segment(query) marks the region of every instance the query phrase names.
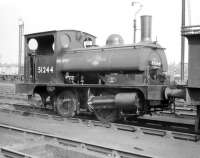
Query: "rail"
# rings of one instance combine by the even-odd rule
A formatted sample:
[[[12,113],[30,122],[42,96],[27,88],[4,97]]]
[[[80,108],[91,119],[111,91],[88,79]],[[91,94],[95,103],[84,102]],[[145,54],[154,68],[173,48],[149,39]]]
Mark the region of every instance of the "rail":
[[[82,149],[85,151],[90,151],[95,152],[104,156],[111,158],[151,158],[153,157],[141,154],[133,153],[116,149],[102,146],[95,145],[79,141],[71,139],[67,139],[56,135],[44,133],[36,131],[30,130],[25,129],[7,125],[1,124],[0,123],[0,128],[2,128],[15,131],[38,136],[47,137],[45,138],[56,140],[58,143],[68,147],[79,148],[77,149]],[[12,158],[34,158],[34,156],[23,153],[12,149],[1,147],[1,151],[4,155],[5,156]]]
[[[25,117],[29,116],[31,117],[35,117],[43,119],[47,119],[57,121],[71,121],[72,123],[83,124],[90,127],[91,126],[98,126],[102,127],[109,128],[112,130],[118,130],[130,132],[140,132],[144,134],[153,135],[175,139],[187,140],[196,142],[200,139],[200,135],[196,133],[180,132],[181,131],[187,131],[186,128],[189,129],[194,128],[194,126],[186,124],[178,124],[165,121],[151,120],[140,118],[136,121],[134,123],[130,122],[125,123],[127,124],[115,123],[105,124],[101,122],[96,120],[92,120],[77,118],[64,118],[60,116],[56,115],[44,114],[40,113],[30,112],[19,110],[8,109],[4,108],[0,108],[0,112],[24,116]],[[165,129],[171,126],[174,127],[174,131],[172,131]],[[163,123],[164,127],[163,129],[162,125]],[[175,131],[176,129],[179,131]]]
[[[38,158],[36,157],[32,155],[31,155],[21,152],[11,149],[5,147],[1,147],[1,149],[0,149],[3,154],[5,157],[14,158]]]

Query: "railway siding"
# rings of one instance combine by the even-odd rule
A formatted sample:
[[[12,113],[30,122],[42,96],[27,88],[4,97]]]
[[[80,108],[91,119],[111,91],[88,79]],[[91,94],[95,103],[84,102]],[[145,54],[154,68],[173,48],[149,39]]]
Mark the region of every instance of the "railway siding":
[[[152,129],[122,125],[112,124],[111,127],[105,126],[99,122],[92,121],[88,122],[83,120],[75,119],[67,120],[56,116],[56,117],[49,118],[49,116],[35,115],[27,115],[21,116],[20,111],[12,113],[7,110],[7,112],[0,111],[0,123],[5,124],[8,126],[14,126],[18,128],[22,128],[28,131],[32,131],[42,133],[43,137],[45,134],[60,138],[58,142],[62,142],[65,139],[72,141],[79,142],[79,147],[81,143],[83,147],[87,147],[87,151],[93,149],[87,145],[91,144],[94,146],[99,146],[105,149],[113,149],[109,151],[118,151],[117,153],[121,152],[125,153],[129,153],[152,157],[176,157],[187,158],[191,156],[195,157],[200,154],[199,149],[200,145],[199,141],[194,143],[194,142],[182,140],[178,140],[173,138],[168,139],[172,134],[167,133],[169,132],[164,133],[164,131],[160,130],[161,135],[159,136],[145,134],[145,129],[147,134]],[[162,133],[166,134],[163,137]],[[174,134],[181,135],[176,133],[172,133]],[[153,131],[154,133],[159,131]],[[112,156],[112,152],[108,152],[111,154]],[[188,134],[187,137],[188,140]]]
[[[74,157],[101,158],[116,158],[120,157],[133,158],[152,158],[151,156],[147,156],[147,155],[128,152],[120,150],[116,150],[112,148],[108,148],[103,146],[98,145],[94,145],[87,143],[82,142],[75,140],[65,138],[50,134],[29,130],[1,124],[0,127],[6,129],[11,130],[18,133],[22,132],[23,134],[30,135],[34,135],[34,137],[41,137],[44,139],[41,144],[41,142],[37,142],[36,145],[33,143],[27,143],[27,142],[23,145],[17,145],[16,147],[10,146],[12,147],[1,147],[1,152],[6,156],[13,158],[20,157],[33,158],[38,157],[38,150],[42,150],[44,148],[51,148],[51,150],[57,148],[55,152],[59,155],[64,155],[70,157]],[[49,158],[49,153],[47,153],[43,151],[42,155],[44,155],[48,157]],[[49,141],[53,141],[51,140],[56,141],[53,143],[49,143]],[[37,156],[33,155],[33,150],[35,155],[36,153],[37,155]],[[41,155],[41,151],[39,151],[40,156]],[[54,152],[53,157],[55,157],[55,153]],[[48,144],[47,142],[48,139]]]
[[[159,121],[151,118],[147,119],[152,121],[148,122],[146,118],[141,118],[137,121],[142,122],[143,126],[140,125],[142,124],[137,123],[132,123],[136,125],[121,124],[115,123],[107,124],[103,124],[102,122],[94,120],[83,119],[77,118],[64,118],[60,116],[40,113],[30,112],[12,109],[4,108],[0,108],[0,111],[3,112],[21,115],[29,116],[33,117],[59,121],[69,121],[72,123],[76,123],[85,125],[89,127],[92,126],[110,128],[117,130],[133,132],[141,132],[145,134],[155,135],[165,137],[186,140],[194,141],[198,141],[200,136],[196,134],[192,134],[188,133],[195,126],[191,125],[194,124],[194,120],[190,120],[187,124],[179,123],[177,128],[176,125],[178,123],[164,121]],[[171,125],[173,127],[175,131],[168,131],[151,127],[151,126],[155,127],[156,123],[158,123],[157,126],[161,126],[163,123],[165,128],[167,122],[167,125],[170,130]],[[137,124],[140,126],[136,126]],[[179,131],[183,131],[183,132],[179,132]],[[147,127],[144,126],[146,125]],[[178,132],[177,130],[178,127]]]

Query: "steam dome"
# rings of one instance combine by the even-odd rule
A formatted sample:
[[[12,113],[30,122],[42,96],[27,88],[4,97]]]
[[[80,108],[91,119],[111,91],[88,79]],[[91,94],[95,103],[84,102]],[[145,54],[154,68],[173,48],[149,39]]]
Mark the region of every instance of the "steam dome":
[[[124,41],[122,37],[120,36],[122,35],[116,34],[112,34],[107,38],[106,43],[106,45],[119,45],[124,44]]]

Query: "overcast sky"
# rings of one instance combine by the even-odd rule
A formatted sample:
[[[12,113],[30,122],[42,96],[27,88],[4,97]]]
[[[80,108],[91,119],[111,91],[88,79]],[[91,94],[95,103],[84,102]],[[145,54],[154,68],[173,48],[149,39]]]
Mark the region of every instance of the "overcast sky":
[[[50,30],[69,29],[75,29],[87,32],[97,36],[97,45],[105,45],[106,38],[111,34],[116,33],[120,34],[126,43],[128,44],[132,43],[133,37],[133,20],[134,14],[138,6],[133,7],[131,4],[132,0],[17,0],[0,0],[0,62],[7,63],[17,63],[18,59],[18,19],[23,19],[25,26],[25,34],[30,33]],[[152,36],[153,40],[157,40],[162,46],[166,48],[166,53],[169,63],[176,63],[180,62],[180,37],[181,15],[181,0],[137,0],[144,6],[137,17],[138,23],[138,29],[140,28],[139,20],[140,15],[152,15],[153,25]],[[200,24],[200,16],[199,7],[200,1],[190,0],[191,20],[191,24]],[[140,30],[138,30],[137,39],[138,42],[140,39]]]

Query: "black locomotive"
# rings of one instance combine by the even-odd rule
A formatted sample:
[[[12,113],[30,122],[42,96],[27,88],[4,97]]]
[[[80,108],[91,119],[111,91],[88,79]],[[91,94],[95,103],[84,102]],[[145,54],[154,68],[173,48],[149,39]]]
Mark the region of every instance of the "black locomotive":
[[[51,103],[60,115],[67,117],[71,117],[80,113],[81,109],[94,112],[98,119],[102,119],[108,121],[114,121],[125,116],[140,115],[157,110],[162,110],[170,107],[174,96],[178,96],[182,95],[183,91],[178,89],[172,90],[168,88],[169,81],[166,75],[168,65],[164,50],[157,42],[152,42],[151,37],[151,16],[141,16],[141,41],[135,44],[125,45],[121,36],[116,34],[109,36],[106,42],[106,46],[100,47],[95,44],[95,36],[84,32],[73,30],[52,31],[25,35],[25,50],[24,73],[24,83],[16,84],[16,89],[17,93],[26,93],[31,96],[36,93],[40,95],[44,106],[49,98]]]

